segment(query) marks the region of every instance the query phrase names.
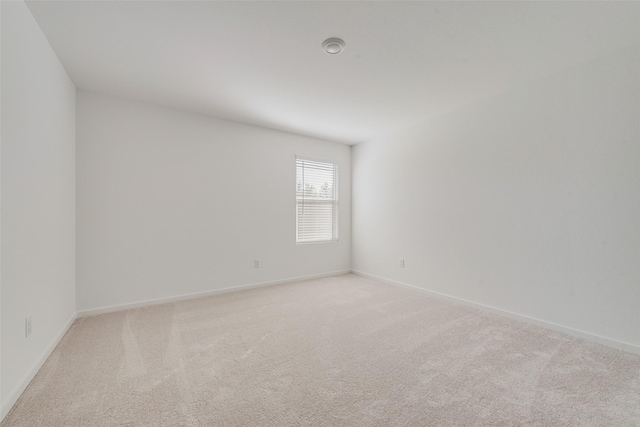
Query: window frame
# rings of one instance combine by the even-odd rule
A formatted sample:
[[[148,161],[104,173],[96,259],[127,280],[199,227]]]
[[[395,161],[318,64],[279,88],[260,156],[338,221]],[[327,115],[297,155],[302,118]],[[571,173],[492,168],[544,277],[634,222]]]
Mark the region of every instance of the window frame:
[[[339,166],[337,162],[333,161],[305,156],[295,155],[295,162],[295,236],[296,244],[300,245],[330,243],[339,241],[339,176]],[[331,205],[331,238],[318,240],[300,240],[299,233],[300,228],[299,221],[299,205],[298,176],[299,162],[319,163],[332,166],[332,178],[333,184],[332,189],[332,197],[325,202]],[[321,200],[315,200],[315,202],[324,202]],[[304,189],[305,180],[302,183]],[[304,190],[303,192],[303,204],[304,202]]]

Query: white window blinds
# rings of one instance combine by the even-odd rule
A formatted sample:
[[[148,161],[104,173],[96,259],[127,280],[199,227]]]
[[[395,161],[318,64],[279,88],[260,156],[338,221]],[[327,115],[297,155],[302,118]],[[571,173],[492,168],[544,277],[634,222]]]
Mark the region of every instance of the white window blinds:
[[[333,241],[338,239],[338,166],[331,163],[296,157],[296,243],[305,243]]]

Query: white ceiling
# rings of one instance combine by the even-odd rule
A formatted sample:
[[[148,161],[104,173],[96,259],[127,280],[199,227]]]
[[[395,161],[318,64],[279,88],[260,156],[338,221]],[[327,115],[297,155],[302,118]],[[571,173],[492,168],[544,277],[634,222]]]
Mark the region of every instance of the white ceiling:
[[[358,143],[503,91],[512,86],[562,70],[616,50],[640,44],[640,2],[271,2],[107,1],[27,1],[31,11],[78,88],[176,108],[345,143]],[[342,54],[332,56],[321,51],[321,42],[330,36],[344,38],[347,47]]]

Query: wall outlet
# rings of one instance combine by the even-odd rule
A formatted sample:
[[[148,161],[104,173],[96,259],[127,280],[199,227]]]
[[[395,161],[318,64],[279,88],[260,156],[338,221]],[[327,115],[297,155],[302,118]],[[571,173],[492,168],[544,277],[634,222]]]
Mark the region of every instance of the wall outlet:
[[[258,259],[254,259],[254,268],[260,268],[260,260]]]
[[[404,259],[400,259],[399,263],[399,267],[402,268],[406,267],[405,266],[405,261]]]
[[[32,316],[29,316],[25,318],[25,338],[29,337],[31,335],[32,329]]]

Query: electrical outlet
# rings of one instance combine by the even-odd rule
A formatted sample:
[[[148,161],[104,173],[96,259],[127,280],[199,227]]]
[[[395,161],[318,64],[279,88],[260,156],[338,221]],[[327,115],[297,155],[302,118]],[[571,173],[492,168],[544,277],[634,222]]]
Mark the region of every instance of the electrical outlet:
[[[399,267],[402,268],[406,267],[405,266],[405,261],[404,259],[400,259],[399,263]]]
[[[254,259],[254,268],[260,268],[260,260],[258,259]]]
[[[32,329],[32,316],[29,316],[25,318],[25,338],[29,337],[31,335]]]

